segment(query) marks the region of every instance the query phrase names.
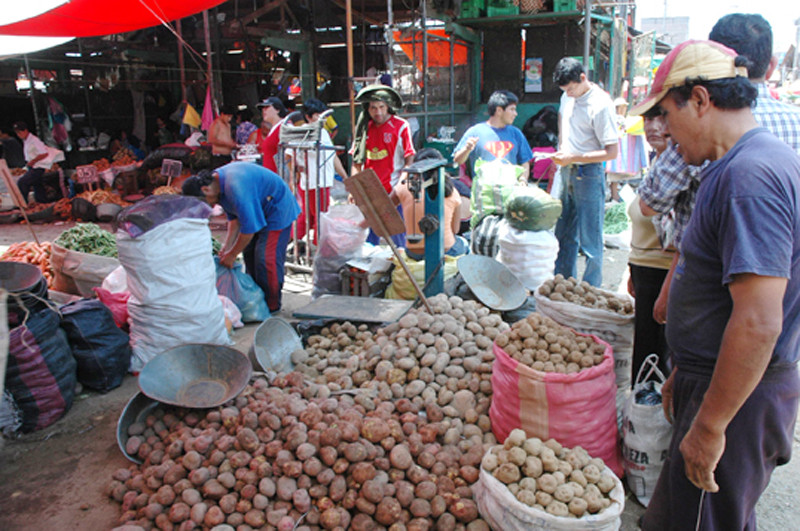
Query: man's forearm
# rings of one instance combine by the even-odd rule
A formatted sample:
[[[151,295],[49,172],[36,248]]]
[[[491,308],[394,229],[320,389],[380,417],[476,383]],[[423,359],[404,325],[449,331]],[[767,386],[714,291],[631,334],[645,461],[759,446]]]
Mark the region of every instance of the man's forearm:
[[[453,159],[454,163],[458,165],[463,164],[466,162],[471,151],[469,148],[465,147],[453,154]]]

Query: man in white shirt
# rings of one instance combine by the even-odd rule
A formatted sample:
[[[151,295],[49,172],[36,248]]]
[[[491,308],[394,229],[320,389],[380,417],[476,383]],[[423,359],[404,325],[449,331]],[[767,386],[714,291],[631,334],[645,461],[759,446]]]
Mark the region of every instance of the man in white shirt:
[[[47,197],[43,182],[43,178],[45,171],[49,166],[45,160],[48,156],[47,148],[43,142],[29,131],[26,122],[19,121],[15,123],[13,127],[16,134],[23,143],[23,150],[26,163],[25,168],[26,172],[17,183],[20,193],[26,202],[30,191],[33,187],[35,201],[39,203],[47,203]]]

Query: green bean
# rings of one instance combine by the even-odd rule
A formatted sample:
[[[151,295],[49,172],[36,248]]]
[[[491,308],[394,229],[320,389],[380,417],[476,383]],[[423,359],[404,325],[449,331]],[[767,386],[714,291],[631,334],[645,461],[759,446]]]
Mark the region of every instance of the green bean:
[[[67,249],[80,252],[102,256],[117,257],[117,248],[115,236],[109,232],[92,223],[76,224],[76,226],[65,231],[55,240],[55,243]]]

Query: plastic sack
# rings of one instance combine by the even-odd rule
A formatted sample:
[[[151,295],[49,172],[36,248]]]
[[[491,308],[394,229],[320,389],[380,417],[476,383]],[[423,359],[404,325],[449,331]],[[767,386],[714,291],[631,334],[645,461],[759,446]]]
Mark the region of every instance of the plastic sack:
[[[227,297],[237,306],[241,313],[241,321],[246,322],[260,322],[270,317],[270,313],[262,290],[251,276],[245,273],[241,264],[236,263],[232,269],[219,264],[219,258],[215,255],[214,260],[216,271],[216,285],[218,294]]]
[[[100,301],[110,310],[116,325],[122,330],[127,331],[129,327],[129,315],[127,305],[128,300],[130,297],[130,293],[126,291],[117,293],[111,292],[101,287],[92,289]]]
[[[502,216],[492,215],[488,215],[471,231],[471,250],[474,254],[478,254],[495,258],[499,251],[499,235],[500,225],[503,220]]]
[[[555,301],[539,293],[538,288],[534,293],[537,303],[537,310],[560,324],[572,328],[578,332],[599,337],[612,346],[615,362],[616,384],[619,389],[629,389],[631,385],[634,329],[634,315],[623,315],[612,311],[586,307],[569,302]],[[632,301],[628,295],[615,294],[599,289],[610,297],[627,297]]]
[[[529,437],[538,437],[543,440],[554,438],[566,447],[582,446],[591,456],[601,458],[620,478],[623,471],[619,454],[612,350],[607,344],[593,335],[593,340],[606,346],[601,364],[570,374],[540,372],[516,361],[495,343],[493,349],[495,356],[491,378],[493,393],[490,414],[493,433],[498,441],[504,441],[513,429],[522,428]]]
[[[481,516],[495,531],[528,531],[533,530],[578,531],[590,530],[605,531],[615,531],[620,528],[625,496],[623,485],[619,479],[614,476],[615,486],[609,493],[612,505],[597,514],[586,514],[580,518],[571,518],[555,516],[520,502],[503,483],[487,472],[481,465],[479,481],[471,488]],[[606,467],[606,471],[613,472]]]
[[[123,293],[128,292],[127,277],[124,267],[120,266],[107,275],[103,281],[101,287],[106,290],[112,293]]]
[[[128,334],[119,329],[112,314],[102,301],[83,299],[64,305],[59,309],[62,315],[61,327],[66,333],[73,356],[77,363],[77,379],[83,385],[102,393],[108,392],[121,384],[130,363],[131,353]]]
[[[223,306],[224,313],[227,320],[226,325],[230,322],[230,326],[234,329],[244,327],[244,324],[241,319],[242,315],[238,307],[228,298],[223,295],[218,295],[219,298]]]
[[[389,299],[414,300],[419,297],[411,281],[405,271],[400,265],[396,257],[391,258],[396,266],[392,272],[390,285],[387,287],[384,298]],[[424,287],[427,279],[425,277],[425,261],[415,261],[407,259],[404,251],[401,251],[401,255],[406,262],[409,269],[420,288]],[[458,274],[457,261],[460,257],[445,255],[444,272],[444,280],[446,281]]]
[[[628,487],[643,506],[648,506],[669,449],[672,433],[672,426],[665,418],[661,403],[661,387],[666,380],[665,376],[658,368],[658,355],[650,354],[643,363],[636,378],[632,392],[625,403],[623,410],[622,435],[623,443],[623,461]],[[648,388],[653,388],[660,399],[655,403],[648,403],[647,396],[650,392]]]
[[[135,238],[163,224],[180,219],[198,219],[207,220],[211,214],[212,209],[208,204],[194,197],[179,195],[165,194],[151,196],[120,211],[117,216],[117,224],[119,229],[123,230],[130,236]]]
[[[20,432],[29,432],[47,427],[62,417],[72,405],[76,383],[76,362],[72,355],[65,333],[59,327],[59,314],[48,308],[32,314],[24,324],[10,331],[9,342],[9,350],[5,381],[5,388],[10,394],[13,403],[12,408],[18,411],[21,421],[18,426]]]
[[[488,215],[503,215],[505,203],[509,198],[517,185],[525,185],[527,177],[522,166],[513,165],[504,159],[499,158],[489,162],[479,159],[475,164],[475,177],[472,184],[471,195],[472,216],[469,224],[473,229]]]
[[[496,259],[508,268],[522,283],[525,288],[534,292],[543,282],[552,277],[559,248],[558,239],[549,231],[528,231],[515,229],[504,220],[499,223],[498,235],[499,251]]]
[[[216,274],[211,247],[212,241],[207,220],[186,218],[164,223],[137,238],[120,229],[117,233],[119,258],[126,272],[131,296],[128,302],[130,321],[130,337],[133,354],[130,370],[135,372],[141,369],[145,363],[160,353],[173,347],[188,343],[227,345],[231,343],[226,332],[223,308],[216,291]]]
[[[52,289],[66,293],[78,295],[82,297],[93,297],[92,288],[101,286],[105,278],[112,272],[120,266],[120,262],[115,258],[80,252],[67,249],[53,242],[51,249],[50,263],[54,273]]]
[[[362,253],[362,248],[368,236],[368,229],[361,226],[363,215],[357,206],[352,204],[332,205],[327,212],[320,213],[320,229],[319,246],[313,260],[312,291],[311,297],[315,299],[326,294],[341,294],[340,270],[349,260],[360,257]]]

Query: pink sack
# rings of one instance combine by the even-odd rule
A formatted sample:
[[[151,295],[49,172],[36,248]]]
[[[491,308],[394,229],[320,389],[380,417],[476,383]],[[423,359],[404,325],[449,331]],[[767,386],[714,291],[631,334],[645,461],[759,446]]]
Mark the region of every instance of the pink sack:
[[[493,431],[497,441],[504,441],[512,429],[522,428],[528,437],[537,437],[543,440],[553,438],[566,447],[582,446],[592,457],[601,458],[611,470],[621,478],[623,473],[619,446],[616,413],[616,390],[613,355],[609,345],[594,336],[590,336],[595,341],[605,346],[602,364],[570,374],[540,372],[511,358],[501,347],[494,344],[493,349],[495,356],[491,378],[493,391],[490,416]]]

